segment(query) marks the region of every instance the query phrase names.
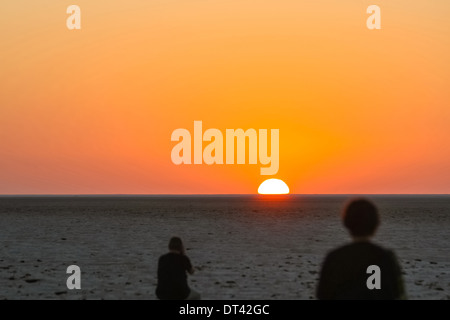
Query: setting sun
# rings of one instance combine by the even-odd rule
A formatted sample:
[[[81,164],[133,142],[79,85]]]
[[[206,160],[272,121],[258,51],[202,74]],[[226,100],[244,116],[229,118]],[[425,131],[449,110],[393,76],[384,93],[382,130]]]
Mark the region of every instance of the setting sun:
[[[258,193],[261,194],[289,194],[289,188],[285,182],[279,179],[268,179],[261,183],[261,184],[258,189]]]

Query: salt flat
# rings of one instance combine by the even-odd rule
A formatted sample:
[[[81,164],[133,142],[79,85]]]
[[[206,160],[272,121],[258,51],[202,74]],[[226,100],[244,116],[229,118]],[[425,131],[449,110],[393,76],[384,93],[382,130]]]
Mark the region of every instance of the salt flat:
[[[201,293],[203,299],[231,300],[236,299],[313,299],[322,260],[328,251],[351,240],[338,219],[343,205],[350,196],[290,196],[285,199],[272,200],[255,196],[135,197],[0,197],[0,299],[155,299],[157,258],[166,252],[169,238],[176,235],[183,239],[189,257],[198,270],[189,280],[190,285]],[[450,196],[369,196],[379,206],[382,223],[374,241],[395,251],[403,269],[408,299],[450,299]],[[74,263],[81,268],[81,290],[68,290],[66,286],[66,268]]]

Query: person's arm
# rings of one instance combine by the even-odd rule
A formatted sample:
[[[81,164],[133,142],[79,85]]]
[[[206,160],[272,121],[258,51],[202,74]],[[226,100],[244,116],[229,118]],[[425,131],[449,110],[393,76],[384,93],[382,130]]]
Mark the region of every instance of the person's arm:
[[[406,300],[407,298],[406,292],[405,290],[403,278],[400,265],[398,260],[394,252],[391,251],[391,260],[393,270],[394,282],[395,298],[399,300]]]
[[[190,266],[192,267],[188,270],[187,270],[189,274],[192,274],[190,275],[194,274],[195,270],[194,267]]]
[[[193,275],[195,270],[191,263],[189,258],[186,256],[185,255],[186,261],[186,263],[185,268],[188,273],[192,275],[192,273]]]
[[[316,292],[317,299],[322,300],[329,300],[335,298],[333,292],[334,291],[333,284],[334,282],[332,278],[334,277],[331,267],[329,256],[327,256],[323,262],[321,270],[318,284]]]

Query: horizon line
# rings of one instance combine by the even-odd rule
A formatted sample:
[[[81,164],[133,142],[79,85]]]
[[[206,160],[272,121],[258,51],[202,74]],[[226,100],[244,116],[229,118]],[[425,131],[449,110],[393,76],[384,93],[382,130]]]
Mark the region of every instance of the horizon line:
[[[100,193],[72,194],[68,193],[60,194],[39,194],[0,194],[0,197],[16,196],[20,197],[21,196],[27,197],[38,196],[292,196],[304,195],[309,196],[317,195],[336,196],[356,196],[360,195],[375,196],[397,196],[412,196],[435,195],[450,195],[449,193],[300,193],[278,194],[239,193],[240,194],[224,193],[191,193],[193,194],[185,193],[140,193],[136,194],[130,193],[104,193],[106,194]]]

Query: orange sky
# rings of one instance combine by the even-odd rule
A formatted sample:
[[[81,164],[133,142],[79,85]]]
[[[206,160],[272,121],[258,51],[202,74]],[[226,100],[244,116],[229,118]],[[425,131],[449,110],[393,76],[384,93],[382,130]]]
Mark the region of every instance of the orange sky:
[[[86,1],[17,1],[0,1],[0,194],[91,194],[204,193],[255,193],[260,183],[267,178],[284,179],[294,193],[450,193],[450,19],[450,4],[447,0],[371,1],[226,0]],[[260,176],[260,165],[174,165],[171,161],[171,132],[179,127],[193,131],[193,120],[202,120],[204,128],[280,129],[280,168],[276,176]],[[366,7],[376,3],[382,8],[382,30],[366,29]],[[66,29],[66,8],[71,4],[80,5],[82,14],[82,30]]]

